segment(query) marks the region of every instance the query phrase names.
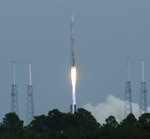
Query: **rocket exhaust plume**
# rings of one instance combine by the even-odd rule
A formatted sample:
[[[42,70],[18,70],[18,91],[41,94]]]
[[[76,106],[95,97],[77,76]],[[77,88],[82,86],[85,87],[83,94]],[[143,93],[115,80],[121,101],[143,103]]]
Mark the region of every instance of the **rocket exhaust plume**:
[[[74,18],[72,14],[70,23],[71,29],[71,56],[72,64],[71,71],[71,75],[72,89],[72,105],[70,106],[70,110],[73,115],[76,110],[76,71],[75,56],[75,48],[74,41],[75,43],[74,39],[75,41],[74,28]]]
[[[73,66],[71,68],[71,75],[72,89],[72,99],[73,105],[76,105],[76,99],[75,95],[76,91],[75,93],[76,89],[75,91],[76,85],[76,68],[77,67]]]

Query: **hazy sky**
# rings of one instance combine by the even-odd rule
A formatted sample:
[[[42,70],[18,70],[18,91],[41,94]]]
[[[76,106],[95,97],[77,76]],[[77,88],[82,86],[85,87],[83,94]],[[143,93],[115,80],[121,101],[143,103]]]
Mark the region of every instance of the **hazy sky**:
[[[0,97],[0,122],[4,114],[10,111],[10,98],[12,79],[12,60],[16,61],[16,80],[18,88],[19,108],[21,118],[25,120],[28,77],[28,62],[32,62],[34,98],[35,114],[46,114],[50,110],[57,108],[64,112],[68,112],[70,107],[71,99],[70,66],[71,68],[70,49],[70,22],[71,14],[74,14],[75,22],[75,37],[76,56],[78,76],[77,85],[77,104],[79,108],[88,103],[95,105],[106,100],[104,99],[111,94],[121,99],[124,99],[124,92],[126,76],[125,72],[126,68],[126,63],[125,59],[129,57],[131,60],[131,75],[133,99],[134,102],[139,103],[141,74],[141,58],[145,58],[145,70],[147,85],[147,89],[150,90],[150,61],[149,63],[150,55],[150,0],[12,0],[0,0]]]

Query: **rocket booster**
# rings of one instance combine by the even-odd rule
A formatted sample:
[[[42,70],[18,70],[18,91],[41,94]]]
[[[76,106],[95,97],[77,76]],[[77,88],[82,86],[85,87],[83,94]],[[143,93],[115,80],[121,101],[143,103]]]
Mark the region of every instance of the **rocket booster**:
[[[74,29],[74,23],[75,23],[73,15],[72,14],[70,23],[71,29],[71,56],[72,62],[72,66],[75,66],[75,43],[74,45],[75,40]]]
[[[75,56],[75,41],[74,28],[74,24],[75,24],[73,15],[72,14],[70,22],[71,36],[70,40],[71,42],[71,59],[72,65],[71,70],[71,74],[72,88],[72,105],[70,107],[71,112],[73,115],[76,110],[76,94],[75,96],[76,92],[75,90],[76,88],[76,71]]]

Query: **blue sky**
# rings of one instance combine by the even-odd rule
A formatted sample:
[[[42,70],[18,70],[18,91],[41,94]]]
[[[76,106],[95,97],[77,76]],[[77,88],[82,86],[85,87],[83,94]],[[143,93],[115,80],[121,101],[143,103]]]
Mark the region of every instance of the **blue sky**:
[[[145,76],[148,90],[149,90],[150,78],[150,65],[149,61],[150,57],[150,7],[149,9],[150,1],[148,0],[64,0],[12,0],[1,0],[0,3],[0,87],[0,103],[0,119],[4,118],[4,114],[10,111],[10,93],[12,81],[12,70],[11,63],[13,59],[16,63],[16,80],[18,88],[19,103],[20,115],[22,119],[25,119],[26,111],[26,96],[28,80],[28,62],[32,62],[34,98],[35,110],[35,114],[47,114],[48,111],[52,109],[57,108],[68,113],[71,100],[71,94],[70,71],[71,64],[70,53],[70,22],[71,14],[73,14],[75,19],[75,41],[78,78],[77,83],[77,104],[79,108],[88,103],[95,105],[100,102],[103,102],[107,96],[111,94],[121,99],[124,99],[124,88],[126,77],[125,73],[126,67],[126,58],[131,58],[131,74],[133,101],[139,103],[141,74],[141,58],[145,58]]]

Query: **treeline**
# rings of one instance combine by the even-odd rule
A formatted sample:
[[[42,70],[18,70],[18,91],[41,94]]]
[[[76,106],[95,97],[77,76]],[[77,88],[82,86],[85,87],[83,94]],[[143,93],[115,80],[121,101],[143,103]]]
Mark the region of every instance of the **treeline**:
[[[0,125],[0,139],[150,139],[150,113],[146,113],[140,116],[137,120],[133,114],[129,114],[122,122],[118,123],[115,118],[114,116],[110,116],[106,119],[106,123],[101,125],[101,124],[97,122],[95,118],[91,115],[91,113],[82,108],[77,110],[78,111],[73,114],[69,113],[63,113],[56,109],[53,110],[48,112],[48,115],[45,115],[35,116],[34,120],[28,125],[27,126],[23,126],[23,121],[19,119],[19,117],[14,113],[9,113],[5,115],[1,124]]]

